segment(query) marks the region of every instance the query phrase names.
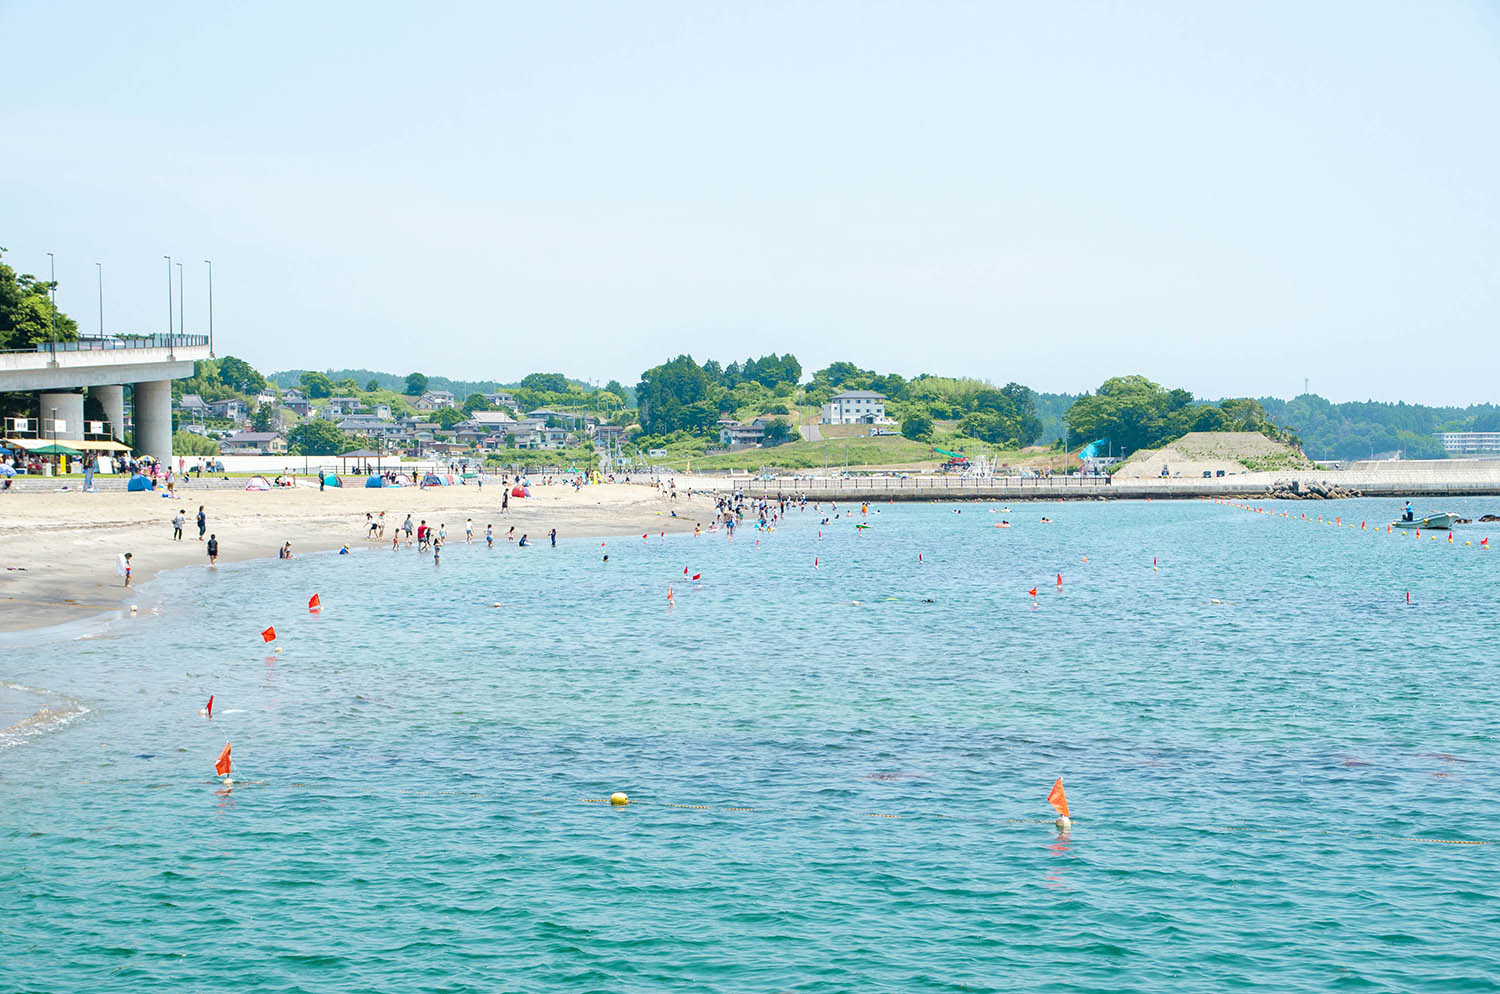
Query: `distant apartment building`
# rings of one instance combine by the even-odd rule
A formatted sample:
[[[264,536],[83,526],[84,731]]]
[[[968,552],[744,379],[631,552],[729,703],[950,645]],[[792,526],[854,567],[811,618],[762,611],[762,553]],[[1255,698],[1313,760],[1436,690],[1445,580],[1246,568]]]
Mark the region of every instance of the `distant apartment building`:
[[[878,392],[859,390],[849,390],[836,395],[821,407],[821,424],[868,424],[887,423],[884,404],[886,397]]]
[[[1487,455],[1500,456],[1500,432],[1445,432],[1436,434],[1446,452],[1452,455]]]

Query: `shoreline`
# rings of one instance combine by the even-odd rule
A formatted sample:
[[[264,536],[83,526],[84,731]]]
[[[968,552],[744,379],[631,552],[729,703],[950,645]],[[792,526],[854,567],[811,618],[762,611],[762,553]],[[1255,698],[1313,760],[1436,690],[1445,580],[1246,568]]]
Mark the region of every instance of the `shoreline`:
[[[511,526],[539,541],[554,527],[566,538],[627,536],[640,531],[690,532],[697,521],[707,525],[713,511],[706,494],[670,501],[650,484],[594,484],[578,489],[558,483],[533,486],[531,498],[513,498],[508,513],[499,513],[500,487],[456,486],[421,490],[406,488],[326,490],[309,487],[270,491],[184,490],[172,501],[151,493],[59,491],[6,494],[0,508],[0,637],[127,614],[141,588],[168,570],[208,565],[205,542],[199,541],[194,520],[199,504],[205,505],[208,533],[219,536],[221,564],[275,559],[282,542],[290,541],[295,555],[388,547],[392,535],[367,540],[364,513],[386,511],[386,529],[398,528],[406,515],[447,527],[449,544],[463,541],[465,520],[474,519],[475,541],[482,541],[484,525],[493,524],[497,543]],[[116,555],[133,552],[133,584],[127,588],[116,574]],[[170,518],[182,508],[188,520],[182,540],[172,540]]]

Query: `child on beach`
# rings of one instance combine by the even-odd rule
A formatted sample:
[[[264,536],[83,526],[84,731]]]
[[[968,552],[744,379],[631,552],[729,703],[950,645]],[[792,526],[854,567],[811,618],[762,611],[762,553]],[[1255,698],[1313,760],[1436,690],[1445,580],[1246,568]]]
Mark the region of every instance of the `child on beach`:
[[[393,535],[392,551],[399,551],[401,539],[401,530],[398,529]]]
[[[127,552],[119,556],[117,560],[117,573],[124,577],[124,587],[130,587],[132,575],[132,564],[131,566],[132,553]]]
[[[216,562],[218,553],[219,546],[215,535],[210,535],[207,541],[207,553],[209,560],[211,566],[216,566]]]
[[[466,520],[465,532],[466,538],[466,544],[472,544],[473,540],[473,526],[472,517]]]
[[[488,548],[493,548],[493,537],[492,524],[487,524],[485,532],[485,539]]]

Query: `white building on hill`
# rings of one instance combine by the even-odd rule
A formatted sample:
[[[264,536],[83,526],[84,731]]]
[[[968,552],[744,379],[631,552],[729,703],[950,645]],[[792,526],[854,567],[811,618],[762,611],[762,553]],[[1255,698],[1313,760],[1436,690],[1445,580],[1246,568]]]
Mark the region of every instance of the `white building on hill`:
[[[876,392],[861,390],[850,390],[838,394],[831,398],[830,402],[822,405],[820,422],[824,424],[878,424],[891,423],[885,414],[884,402],[885,396]]]

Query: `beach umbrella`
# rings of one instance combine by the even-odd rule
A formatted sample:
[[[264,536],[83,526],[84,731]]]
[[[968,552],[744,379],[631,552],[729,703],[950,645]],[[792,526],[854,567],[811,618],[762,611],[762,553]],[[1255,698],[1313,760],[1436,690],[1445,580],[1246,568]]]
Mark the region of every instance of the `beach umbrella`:
[[[30,450],[32,455],[58,455],[76,457],[80,457],[84,454],[81,451],[55,443],[50,444]]]

